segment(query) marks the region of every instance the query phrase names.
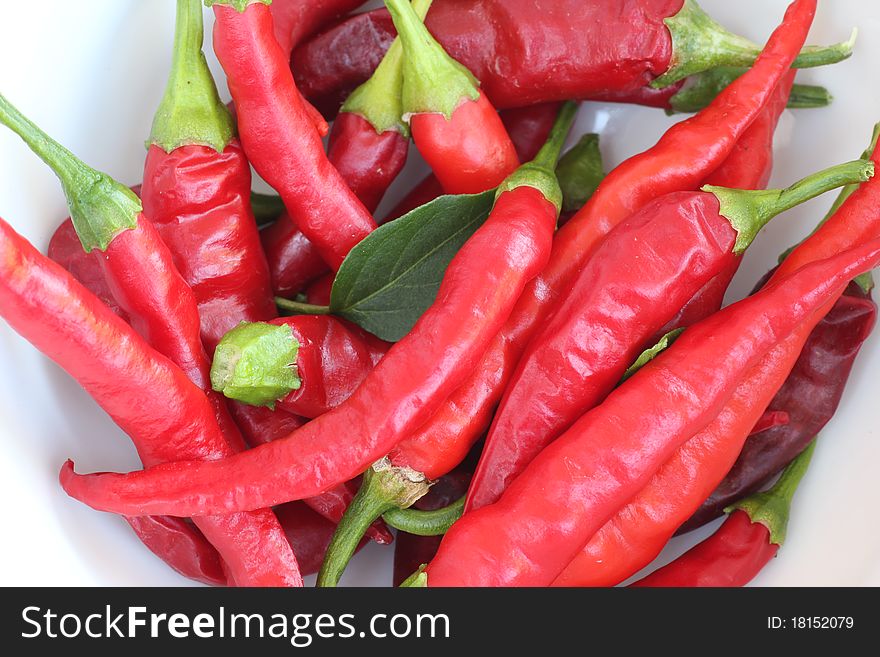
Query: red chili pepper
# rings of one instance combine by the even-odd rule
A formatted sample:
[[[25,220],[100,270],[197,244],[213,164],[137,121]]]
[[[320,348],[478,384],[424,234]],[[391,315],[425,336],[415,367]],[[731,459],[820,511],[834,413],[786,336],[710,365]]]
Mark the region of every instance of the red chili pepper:
[[[180,0],[178,4],[173,63],[166,90],[153,122],[141,196],[145,213],[152,221],[173,256],[175,266],[196,296],[201,324],[201,336],[210,354],[223,335],[240,321],[262,321],[276,316],[267,267],[250,204],[251,173],[249,165],[234,134],[232,119],[221,101],[201,50],[203,30],[201,2]]]
[[[273,0],[270,6],[274,27],[275,38],[289,59],[292,50],[298,44],[332,21],[343,16],[364,4],[364,0]]]
[[[747,374],[723,409],[709,425],[680,447],[668,461],[654,474],[649,483],[611,517],[588,541],[577,555],[554,580],[553,586],[614,586],[651,562],[666,544],[680,522],[696,508],[715,484],[730,468],[756,420],[785,380],[811,328],[821,316],[821,311],[811,321],[807,321],[775,349],[770,352]]]
[[[227,584],[227,578],[222,561],[217,551],[198,529],[186,519],[167,516],[140,516],[125,518],[138,537],[149,550],[184,577],[210,585],[223,586]]]
[[[861,345],[871,332],[876,320],[876,306],[862,287],[872,282],[869,277],[867,282],[853,283],[811,335],[791,375],[768,408],[768,413],[784,412],[790,421],[762,432],[756,428],[730,472],[681,530],[688,531],[718,516],[725,506],[757,490],[812,439],[832,417],[840,401],[848,376]],[[802,264],[812,254],[822,255],[830,251],[822,241],[829,238],[842,247],[859,244],[866,239],[880,234],[880,224],[876,218],[880,197],[870,182],[854,201],[848,200],[856,190],[845,190],[833,207],[825,224],[832,224],[829,228],[821,228],[801,246],[799,259]],[[879,155],[875,141],[872,147],[875,163]],[[846,209],[839,219],[836,215],[845,204]]]
[[[664,467],[667,484],[656,478],[651,487],[656,492],[643,491],[627,510],[620,513],[595,536],[557,579],[559,585],[599,586],[616,584],[648,564],[660,551],[672,535],[700,506],[729,471],[738,457],[750,429],[748,419],[754,425],[761,416],[753,414],[734,431],[723,427],[714,433],[708,433],[703,443],[691,441],[699,459],[684,450]],[[880,237],[880,224],[878,220],[878,184],[872,180],[858,188],[832,217],[799,248],[800,255],[791,272],[811,261],[807,259],[813,255],[818,259],[833,253],[823,240],[829,235],[841,251],[862,244],[872,237]],[[758,390],[747,390],[746,399],[751,403],[761,397],[757,410],[766,409],[782,384],[771,386],[758,386]],[[810,333],[802,329],[801,334],[791,349],[790,360],[782,370],[785,376],[789,375]],[[661,506],[652,501],[669,489],[668,482],[676,489],[676,495]],[[835,305],[831,303],[823,308],[816,319],[821,319]],[[707,450],[714,450],[714,458],[706,458]]]
[[[247,157],[260,175],[280,194],[289,213],[331,268],[338,268],[348,251],[375,228],[375,222],[327,159],[320,139],[311,127],[309,117],[298,93],[284,55],[273,34],[272,15],[264,3],[241,3],[236,0],[223,0],[212,3],[216,19],[214,29],[214,49],[228,77],[228,83],[237,111],[239,132]]]
[[[639,587],[738,587],[748,584],[777,553],[785,538],[792,498],[811,461],[815,446],[813,441],[785,470],[777,483],[768,492],[755,494],[725,510],[731,515],[714,534],[672,562],[631,585]]]
[[[876,322],[877,306],[854,282],[833,308],[811,333],[793,370],[744,445],[733,467],[696,513],[680,528],[679,533],[690,531],[720,516],[726,506],[758,490],[792,459],[792,455],[822,429],[833,416],[839,404],[853,365],[861,347],[869,336]]]
[[[658,198],[621,223],[596,248],[549,322],[528,344],[507,387],[491,427],[482,456],[469,491],[466,510],[492,504],[533,459],[585,412],[599,404],[618,382],[655,333],[669,321],[687,301],[719,273],[731,270],[762,227],[774,216],[833,188],[864,179],[862,161],[855,166],[842,165],[805,179],[786,190],[773,192],[732,190],[705,186],[703,192],[682,192]]]
[[[519,159],[524,162],[534,158],[546,140],[560,110],[560,103],[545,103],[523,108],[505,110],[499,113],[505,128],[509,135]],[[389,212],[384,221],[393,220],[412,210],[433,200],[444,193],[443,187],[432,173],[421,181]]]
[[[511,176],[502,186],[492,214],[460,250],[448,266],[435,301],[406,336],[394,345],[346,402],[284,438],[222,461],[145,471],[125,476],[105,475],[78,479],[67,465],[62,479],[71,494],[102,507],[108,503],[151,513],[150,506],[197,507],[200,512],[228,507],[275,504],[311,496],[357,475],[430,417],[466,374],[497,333],[527,281],[545,265],[550,248],[561,196],[550,167],[561,146],[561,139],[550,145],[539,160]],[[104,493],[108,486],[113,489],[112,500]]]
[[[286,436],[305,424],[307,420],[279,409],[272,410],[266,407],[252,406],[233,402],[231,409],[236,420],[242,430],[249,445],[255,447]],[[334,487],[319,495],[303,500],[304,504],[332,524],[333,529],[338,524],[354,497],[357,490],[357,485],[347,482]],[[367,530],[367,536],[379,544],[390,544],[393,540],[393,536],[380,520]],[[279,518],[289,537],[291,529],[285,525],[285,519]],[[301,555],[294,548],[298,561]],[[320,559],[324,559],[322,550]]]
[[[790,71],[780,82],[766,107],[737,142],[727,159],[704,181],[709,185],[747,189],[764,189],[769,181],[773,164],[773,141],[776,127],[790,97],[795,73]],[[661,337],[676,328],[689,326],[717,311],[721,306],[730,283],[737,271],[741,260],[737,260],[730,267],[708,282],[704,288],[682,307],[675,317],[654,336],[654,343]]]
[[[71,219],[67,217],[53,234],[50,240],[47,253],[48,257],[60,265],[97,297],[115,313],[127,322],[128,316],[123,309],[119,307],[108,285],[99,261],[90,254],[84,251]]]
[[[436,0],[425,24],[445,50],[476,76],[494,107],[501,109],[569,99],[626,102],[669,108],[679,87],[676,83],[659,90],[649,87],[659,79],[663,84],[721,66],[750,66],[758,54],[759,47],[727,31],[702,12],[695,2],[678,0],[558,0],[550,4],[523,0]],[[318,35],[295,50],[292,61],[295,79],[305,95],[331,118],[348,92],[370,76],[395,35],[394,27],[383,9],[352,17]],[[837,62],[852,54],[852,41],[825,49],[815,49],[799,59],[797,67]]]
[[[232,453],[214,419],[214,410],[204,395],[181,370],[148,346],[140,336],[54,262],[40,254],[4,222],[0,221],[0,314],[18,332],[73,376],[133,441],[145,466],[179,458],[218,458]],[[302,585],[294,556],[272,512],[266,510],[228,516],[207,516],[194,519],[198,527],[219,551],[238,585]],[[125,208],[134,203],[125,191],[115,191],[116,202]],[[4,118],[10,109],[5,99],[0,97]],[[91,207],[98,210],[102,204],[92,201]],[[108,179],[97,178],[106,185]]]
[[[805,267],[779,283],[720,312],[686,331],[675,343],[616,390],[602,404],[583,416],[568,432],[540,454],[495,503],[464,515],[446,534],[437,555],[417,582],[431,586],[470,585],[540,586],[550,584],[602,524],[643,489],[680,446],[712,424],[749,372],[779,345],[781,338],[818,319],[854,276],[875,266],[880,259],[880,239],[867,245]]]
[[[478,87],[478,82],[467,69],[448,56],[423,25],[418,15],[407,0],[385,0],[398,31],[404,53],[402,99],[403,116],[408,117],[414,143],[448,194],[477,193],[497,187],[519,164],[514,147],[495,109]]]
[[[556,233],[549,263],[538,277],[529,283],[504,327],[472,373],[429,421],[408,442],[414,447],[447,444],[455,437],[459,443],[472,444],[486,429],[496,406],[525,346],[537,329],[569,290],[574,279],[587,261],[592,250],[615,226],[655,198],[668,193],[693,190],[730,155],[737,141],[766,107],[806,36],[815,8],[815,2],[799,0],[789,10],[784,21],[771,38],[754,68],[734,82],[703,112],[671,128],[653,148],[625,162],[606,177],[586,206]],[[392,462],[397,463],[397,455],[391,453]]]
[[[356,195],[371,213],[375,210],[388,188],[403,168],[407,158],[410,133],[408,125],[402,120],[404,112],[401,102],[403,82],[403,48],[398,39],[390,48],[370,79],[351,94],[335,119],[328,146],[328,157]],[[421,21],[431,4],[431,0],[416,0],[413,9]]]

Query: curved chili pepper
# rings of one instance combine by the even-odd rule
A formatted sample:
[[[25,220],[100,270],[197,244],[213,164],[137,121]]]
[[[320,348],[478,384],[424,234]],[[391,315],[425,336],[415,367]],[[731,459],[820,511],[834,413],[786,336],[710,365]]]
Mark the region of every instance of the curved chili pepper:
[[[403,47],[398,38],[392,45],[369,80],[352,92],[335,119],[328,146],[328,157],[352,190],[370,212],[375,210],[388,188],[404,167],[409,149],[409,127],[402,119],[404,112],[401,102],[403,82]],[[423,20],[432,0],[416,0],[412,7],[418,17]]]
[[[764,189],[770,180],[773,164],[773,142],[777,124],[785,108],[793,85],[795,73],[790,71],[780,82],[764,109],[737,142],[727,159],[704,180],[708,185],[749,189]],[[690,300],[677,313],[654,337],[653,342],[674,329],[692,325],[720,309],[729,286],[739,267],[741,260],[737,260],[711,280]]]
[[[279,409],[272,410],[266,407],[254,406],[233,402],[231,406],[232,413],[242,430],[249,445],[255,447],[286,436],[305,424],[306,419]],[[358,487],[351,482],[345,482],[326,491],[319,495],[302,500],[304,504],[332,524],[333,529],[338,524],[354,497]],[[393,540],[393,536],[380,520],[367,529],[367,536],[379,544],[390,544]],[[291,529],[285,525],[285,521],[279,518],[286,532],[290,537]],[[299,561],[300,554],[295,551]],[[320,558],[324,559],[322,550]]]
[[[145,213],[152,221],[173,256],[175,266],[195,295],[201,322],[201,337],[211,354],[222,336],[240,321],[262,321],[276,315],[267,266],[250,206],[250,167],[234,134],[232,119],[221,101],[201,49],[203,30],[201,1],[179,0],[173,63],[165,93],[154,120],[150,137],[141,196]]]
[[[438,445],[471,443],[486,430],[495,408],[527,342],[571,286],[571,282],[587,261],[592,250],[612,228],[658,196],[677,191],[692,191],[731,154],[737,141],[763,111],[774,95],[776,86],[785,75],[796,52],[805,40],[816,3],[799,1],[790,8],[782,25],[774,34],[754,68],[731,84],[706,110],[686,121],[673,126],[653,148],[628,160],[606,177],[586,206],[557,232],[548,265],[536,279],[529,283],[506,324],[473,372],[448,399],[437,413],[406,442],[410,449],[427,449],[428,453]],[[428,463],[411,466],[427,473]],[[393,451],[389,457],[396,463],[396,455]]]
[[[54,262],[41,255],[6,223],[0,220],[0,313],[9,325],[72,375],[133,441],[143,462],[148,465],[181,458],[219,458],[232,453],[216,422],[212,406],[199,388],[177,367],[148,346],[140,336]],[[274,515],[268,510],[226,516],[207,516],[194,519],[197,526],[221,554],[234,581],[240,585],[302,585],[295,558]],[[123,208],[133,202],[123,190],[115,193]],[[4,112],[8,103],[0,97]]]
[[[260,175],[280,194],[291,217],[331,268],[338,268],[348,251],[375,228],[375,222],[327,159],[320,138],[312,129],[305,106],[298,93],[284,55],[273,34],[272,15],[263,2],[247,3],[239,10],[234,0],[212,1],[216,20],[214,27],[214,49],[227,76],[229,88],[236,106],[240,137],[248,159]]]
[[[419,445],[412,452],[405,446],[397,445],[393,451],[394,463],[386,457],[375,464],[366,472],[361,487],[338,527],[318,577],[318,586],[336,586],[366,526],[375,519],[396,509],[406,509],[427,491],[429,484],[426,480],[426,473],[414,469],[413,462],[427,460],[432,471],[448,472],[472,446],[473,440],[467,434],[462,438],[453,435],[446,443],[436,443],[427,447]],[[534,161],[525,165],[501,187],[499,199],[503,199],[509,186],[534,177],[538,181],[529,184],[540,186],[545,204],[553,197],[561,206],[561,192],[552,169],[576,115],[577,106],[570,102],[562,108],[547,142]],[[455,461],[449,461],[450,453],[454,455]]]
[[[558,186],[544,161],[558,153],[559,144],[553,144],[541,161],[518,170],[500,188],[493,212],[449,263],[435,301],[425,312],[410,332],[393,346],[347,401],[282,439],[221,461],[145,471],[124,476],[103,475],[78,479],[66,465],[63,479],[70,494],[99,506],[120,504],[150,514],[149,506],[191,507],[212,513],[221,507],[251,506],[271,499],[268,505],[309,497],[359,474],[432,415],[460,381],[475,365],[475,355],[483,352],[493,339],[528,281],[546,264],[561,200]],[[104,494],[110,488],[115,492],[110,496]]]
[[[498,186],[519,164],[515,149],[495,109],[478,87],[478,82],[469,71],[447,55],[424,26],[408,0],[385,0],[398,31],[404,53],[402,99],[403,116],[408,118],[414,142],[447,194],[478,193]]]
[[[572,99],[639,103],[669,109],[680,86],[674,84],[658,91],[649,85],[663,75],[663,82],[721,66],[750,66],[758,55],[759,47],[730,33],[706,16],[692,0],[558,0],[552,3],[536,3],[531,0],[435,0],[425,24],[446,51],[475,75],[492,104],[499,109]],[[328,116],[333,116],[348,92],[368,78],[395,36],[394,26],[383,9],[356,15],[318,35],[295,50],[292,61],[295,78],[304,94]],[[833,63],[851,55],[853,41],[824,49],[807,49],[798,64]]]
[[[615,513],[587,542],[577,555],[554,580],[553,586],[614,586],[651,562],[668,542],[678,524],[696,508],[732,464],[753,426],[774,394],[784,382],[810,330],[821,316],[821,311],[800,326],[775,349],[768,353],[740,382],[736,390],[721,412],[709,425],[677,449],[643,488]]]
[[[780,344],[780,338],[816,321],[856,274],[874,267],[880,258],[880,239],[867,245],[805,267],[779,283],[720,312],[686,331],[675,343],[616,390],[602,404],[583,416],[570,430],[536,458],[496,503],[466,514],[446,533],[439,552],[416,582],[433,586],[501,585],[542,586],[550,583],[606,520],[642,490],[682,444],[711,424],[734,394],[741,380]]]
[[[389,345],[349,322],[325,315],[298,315],[260,324],[243,324],[225,336],[218,347],[212,372],[212,385],[227,397],[258,406],[276,404],[284,411],[307,418],[317,418],[347,400],[388,350]],[[276,381],[278,385],[269,386],[267,380],[255,381],[251,353],[268,350],[267,340],[280,340],[288,345],[286,349],[281,347],[281,371],[289,369],[289,377],[279,376]]]
[[[670,563],[631,585],[637,587],[739,587],[748,584],[776,554],[784,542],[792,498],[811,461],[815,446],[813,441],[785,470],[777,483],[765,493],[758,493],[726,509],[729,516],[721,527],[711,536]]]
[[[658,495],[643,491],[641,503],[633,502],[629,511],[620,513],[595,536],[557,579],[557,584],[593,586],[616,584],[648,564],[660,551],[678,527],[694,513],[728,472],[739,455],[749,428],[740,427],[735,434],[727,432],[737,440],[716,442],[716,458],[703,458],[696,461],[684,451],[665,467],[670,485],[676,489],[676,496],[660,506],[656,502]],[[801,245],[800,265],[806,264],[811,253],[820,258],[831,251],[822,241],[825,235],[836,236],[840,248],[862,244],[872,236],[880,236],[880,224],[877,219],[878,201],[877,182],[868,182],[859,187],[822,227],[832,224],[824,233],[819,229]],[[808,331],[796,344],[791,363],[782,370],[788,376],[808,337]],[[820,320],[834,304],[828,304],[819,315]],[[660,480],[654,490],[669,490]],[[758,408],[766,408],[771,398],[764,399]],[[751,390],[746,398],[753,399],[759,395]],[[768,388],[775,395],[781,385]],[[760,418],[752,416],[753,424]]]
[[[706,187],[704,192],[683,192],[658,198],[612,230],[588,260],[549,323],[528,344],[507,387],[491,427],[468,497],[468,510],[494,503],[522,470],[581,415],[602,401],[653,337],[709,280],[732,267],[763,226],[774,216],[820,194],[862,178],[862,161],[854,167],[844,165],[810,177],[784,191],[732,191]],[[778,197],[779,205],[770,200]]]
[[[856,356],[875,324],[877,310],[869,291],[865,291],[859,283],[853,283],[835,306],[812,333],[791,375],[768,408],[768,413],[785,412],[788,422],[760,431],[756,426],[731,472],[680,531],[689,531],[718,516],[726,505],[757,490],[815,436],[832,417],[839,403]],[[859,202],[867,209],[863,222],[867,223],[867,234],[880,234],[872,213],[877,201],[871,194],[863,193]],[[844,191],[829,213],[824,223],[829,222],[853,193],[854,189]],[[828,234],[845,233],[847,226],[832,219],[837,228]],[[821,244],[806,245],[807,252],[821,248]],[[854,223],[855,219],[851,214],[845,221]],[[773,271],[756,288],[762,287]],[[857,235],[851,244],[859,243]]]

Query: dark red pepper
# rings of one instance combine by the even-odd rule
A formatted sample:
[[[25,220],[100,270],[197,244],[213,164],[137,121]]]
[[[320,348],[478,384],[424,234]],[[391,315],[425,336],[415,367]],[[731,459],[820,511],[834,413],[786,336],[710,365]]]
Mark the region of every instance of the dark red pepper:
[[[692,32],[696,39],[692,50],[676,47],[665,20],[675,16],[693,30],[695,3],[689,1],[685,11],[681,0],[558,0],[551,3],[528,0],[436,0],[425,21],[428,28],[450,55],[474,73],[494,106],[500,109],[568,99],[632,102],[667,108],[679,88],[676,83],[659,90],[649,87],[660,76],[672,81],[679,76],[666,76],[673,62],[687,75],[719,66],[751,64],[760,49],[727,32],[710,20]],[[328,116],[332,117],[349,91],[368,78],[395,36],[393,25],[383,9],[350,18],[318,35],[295,50],[291,64],[300,90]],[[817,53],[824,64],[838,61],[852,53],[852,42]],[[699,59],[703,66],[692,66]]]

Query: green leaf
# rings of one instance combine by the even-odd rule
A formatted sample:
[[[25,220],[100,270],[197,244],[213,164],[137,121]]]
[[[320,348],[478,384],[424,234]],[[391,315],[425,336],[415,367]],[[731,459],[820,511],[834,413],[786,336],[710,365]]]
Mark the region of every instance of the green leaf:
[[[462,246],[486,220],[493,206],[495,189],[475,195],[454,195],[442,196],[379,228],[359,243],[347,256],[337,274],[332,288],[330,306],[331,312],[345,318],[386,341],[397,341],[409,332],[417,320],[434,301],[448,264]]]
[[[631,377],[643,367],[658,356],[670,346],[681,334],[685,328],[678,328],[664,335],[656,345],[644,351],[630,367],[625,372],[620,382],[621,384]]]

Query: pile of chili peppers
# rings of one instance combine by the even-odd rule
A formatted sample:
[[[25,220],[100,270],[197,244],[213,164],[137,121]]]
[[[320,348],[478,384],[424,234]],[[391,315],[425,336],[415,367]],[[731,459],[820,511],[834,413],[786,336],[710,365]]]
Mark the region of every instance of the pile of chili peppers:
[[[78,382],[134,442],[144,471],[79,475],[68,461],[59,476],[65,492],[95,509],[120,515],[149,550],[186,578],[218,586],[303,586],[303,576],[317,573],[318,586],[336,586],[364,543],[394,544],[394,586],[615,586],[654,561],[671,537],[729,513],[717,532],[634,586],[741,586],[751,581],[783,545],[792,497],[841,398],[851,369],[876,320],[870,271],[880,263],[880,186],[877,135],[863,156],[770,190],[775,127],[786,108],[813,112],[832,101],[827,90],[795,82],[797,69],[836,64],[853,53],[854,39],[827,46],[805,46],[818,0],[793,0],[763,47],[728,32],[691,0],[385,0],[386,10],[363,11],[358,0],[178,0],[171,70],[149,137],[142,181],[131,189],[78,159],[0,95],[0,120],[57,174],[71,211],[52,236],[46,257],[0,219],[0,317]],[[606,174],[598,135],[569,135],[582,100],[632,103],[693,113]],[[744,253],[770,219],[837,187],[843,188],[828,217],[743,299],[722,307]],[[431,172],[379,216],[377,209],[415,152]],[[204,4],[214,13],[212,44],[233,101],[225,105],[204,57]],[[252,167],[278,195],[252,193]]]

